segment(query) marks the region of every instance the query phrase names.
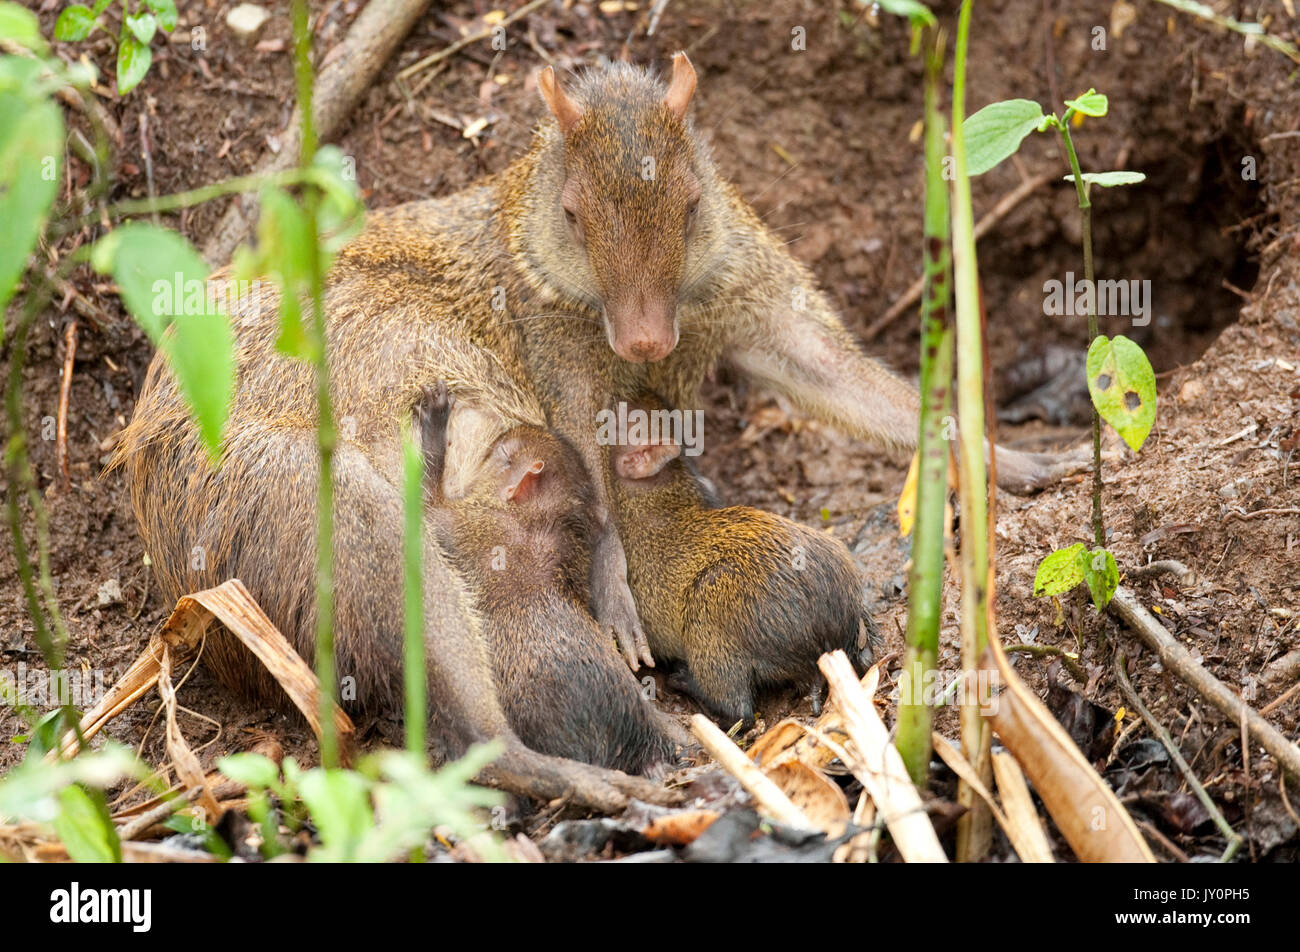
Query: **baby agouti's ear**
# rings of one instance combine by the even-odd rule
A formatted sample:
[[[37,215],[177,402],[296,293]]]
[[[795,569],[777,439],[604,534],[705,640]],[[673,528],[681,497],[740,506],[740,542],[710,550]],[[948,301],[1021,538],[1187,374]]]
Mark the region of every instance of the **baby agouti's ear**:
[[[679,52],[673,55],[672,75],[669,88],[664,98],[664,105],[680,119],[684,119],[695,90],[697,81],[696,73],[685,52]]]
[[[547,66],[538,74],[538,88],[549,109],[557,119],[561,133],[567,135],[582,116],[582,108],[566,94],[560,85],[551,66]]]
[[[504,491],[505,502],[520,503],[525,501],[536,487],[540,476],[545,467],[545,461],[541,459],[533,459],[530,464],[517,471],[516,478],[506,484]]]
[[[658,474],[667,464],[680,455],[681,447],[675,443],[662,443],[658,444],[639,444],[622,447],[614,458],[614,470],[621,479],[634,480],[647,479]]]

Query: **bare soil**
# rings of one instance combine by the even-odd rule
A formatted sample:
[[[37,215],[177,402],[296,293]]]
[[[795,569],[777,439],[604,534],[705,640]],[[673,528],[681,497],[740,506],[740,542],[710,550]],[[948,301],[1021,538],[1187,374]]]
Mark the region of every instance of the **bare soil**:
[[[1287,59],[1152,5],[1138,5],[1136,22],[1115,30],[1110,3],[1007,0],[979,5],[972,39],[970,107],[1018,96],[1054,105],[1093,86],[1111,96],[1111,114],[1074,130],[1084,169],[1140,169],[1147,184],[1095,194],[1094,229],[1098,277],[1151,282],[1151,323],[1104,317],[1101,331],[1138,338],[1162,376],[1156,431],[1138,456],[1118,444],[1105,472],[1108,541],[1124,572],[1153,559],[1178,559],[1197,573],[1196,585],[1180,588],[1167,578],[1132,584],[1216,675],[1260,708],[1295,681],[1267,682],[1267,664],[1299,645],[1300,474],[1292,471],[1300,393],[1300,94]],[[687,48],[701,77],[695,112],[720,165],[820,279],[852,328],[863,333],[920,274],[921,75],[903,24],[883,15],[875,23],[851,2],[710,2],[670,5],[655,35],[647,38],[639,11],[607,13],[581,2],[547,6],[512,29],[506,52],[471,44],[411,98],[395,81],[396,71],[448,43],[491,4],[460,2],[429,14],[410,35],[340,137],[372,208],[451,192],[505,165],[525,148],[540,110],[531,78],[545,56],[564,69],[619,55],[662,66],[673,51]],[[171,611],[153,592],[121,476],[101,471],[152,355],[146,339],[91,273],[73,281],[102,317],[80,323],[68,422],[69,483],[65,488],[41,424],[56,413],[69,302],[51,309],[31,336],[24,374],[26,422],[51,520],[51,566],[71,632],[70,663],[114,681]],[[1279,797],[1279,769],[1257,746],[1245,758],[1239,729],[1166,673],[1112,618],[1097,615],[1078,592],[1056,604],[1031,597],[1035,565],[1052,549],[1088,539],[1089,481],[1077,478],[1034,497],[999,497],[997,610],[1003,639],[1077,651],[1087,682],[1075,685],[1051,658],[1021,657],[1018,668],[1077,731],[1093,732],[1104,765],[1121,699],[1109,663],[1114,645],[1123,645],[1137,688],[1259,859],[1297,859],[1297,821]],[[102,100],[123,130],[113,198],[146,195],[148,167],[161,194],[248,172],[277,142],[293,103],[286,2],[267,3],[274,16],[252,46],[227,32],[225,0],[189,4],[172,42],[158,47],[150,77],[128,97]],[[888,651],[901,651],[907,549],[892,509],[907,465],[798,417],[722,372],[708,387],[711,438],[702,465],[729,498],[828,527],[852,546],[871,582]],[[1011,212],[979,246],[996,394],[1015,396],[1010,380],[1054,347],[1085,348],[1085,318],[1044,316],[1044,281],[1082,271],[1074,188],[1054,178]],[[1212,827],[1183,807],[1183,779],[1166,764],[1134,765],[1139,729],[1106,773],[1136,814],[1192,857],[1222,849]],[[183,704],[224,726],[193,718],[187,724],[205,762],[242,745],[241,728],[273,729],[288,752],[311,762],[315,749],[301,723],[229,696],[199,667],[182,691]],[[8,545],[0,548],[0,668],[40,667]],[[1042,136],[974,185],[977,217],[1026,177],[1066,168],[1056,141]],[[911,310],[863,343],[905,375],[917,371],[917,323]],[[1034,422],[1001,429],[1004,444],[1036,448],[1082,442],[1087,427]],[[316,3],[317,48],[325,52],[345,34],[360,2]],[[148,701],[112,725],[112,736],[160,754]],[[20,760],[22,721],[0,709],[0,771]],[[198,245],[223,211],[218,202],[171,218]],[[957,589],[949,585],[940,662],[957,665]],[[59,48],[69,58],[84,52],[111,78],[114,50],[104,37]],[[1300,731],[1300,700],[1293,699],[1268,715],[1290,737]],[[399,723],[363,723],[363,743],[398,743]],[[764,722],[808,709],[803,698],[771,697]],[[1077,717],[1057,681],[1099,707],[1090,727]],[[1280,2],[1260,8],[1284,34],[1295,28]],[[198,25],[206,30],[206,50],[176,40]],[[456,129],[482,117],[489,123],[473,140]],[[38,3],[47,34],[60,4]],[[84,183],[88,170],[73,158],[72,184]],[[795,28],[806,33],[806,50],[791,50]],[[1093,49],[1095,27],[1107,30],[1105,50]]]

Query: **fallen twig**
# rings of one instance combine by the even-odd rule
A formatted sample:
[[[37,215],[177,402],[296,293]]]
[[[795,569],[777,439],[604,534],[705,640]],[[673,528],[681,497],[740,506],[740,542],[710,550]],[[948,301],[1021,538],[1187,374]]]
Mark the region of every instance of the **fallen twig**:
[[[880,719],[870,698],[862,688],[845,653],[838,651],[821,656],[817,665],[827,680],[833,702],[843,718],[845,728],[856,750],[857,757],[848,765],[875,802],[897,848],[905,861],[947,863],[948,859],[942,848],[919,795],[908,774],[901,756],[889,739],[889,733]]]
[[[550,0],[531,0],[531,1],[502,19],[460,39],[446,47],[421,59],[415,63],[401,70],[397,75],[397,80],[404,80],[452,55],[471,44],[491,37],[498,28],[503,28],[532,12]]]
[[[1175,560],[1159,560],[1130,570],[1129,574],[1134,577],[1143,578],[1156,575],[1172,575],[1181,586],[1188,587],[1195,584],[1197,578],[1195,572],[1182,563]]]
[[[1126,660],[1124,653],[1120,650],[1116,654],[1114,666],[1118,684],[1127,701],[1139,714],[1162,744],[1180,770],[1199,801],[1206,808],[1215,824],[1227,839],[1227,847],[1219,860],[1228,863],[1240,848],[1244,839],[1234,831],[1196,776],[1167,730],[1155,718],[1143,703],[1130,682],[1125,668]],[[1243,721],[1243,734],[1246,727]]]
[[[56,429],[56,457],[58,469],[61,475],[64,489],[67,490],[70,486],[67,462],[66,434],[70,389],[78,338],[78,324],[74,317],[65,330],[65,354],[59,392]]]
[[[1144,607],[1130,589],[1120,586],[1108,606],[1157,654],[1162,665],[1204,697],[1235,723],[1244,710],[1248,728],[1251,734],[1280,764],[1294,776],[1300,778],[1300,749],[1276,728],[1250,707],[1234,692],[1206,670]]]
[[[356,19],[345,38],[327,54],[315,83],[312,114],[319,141],[327,142],[338,134],[345,120],[399,44],[429,5],[429,0],[371,0]],[[235,248],[245,237],[256,214],[255,203],[242,203],[237,199],[232,201],[203,250],[204,258],[214,265],[225,264]],[[283,170],[297,163],[302,123],[296,109],[279,137],[281,147],[279,152],[264,159],[256,168],[259,173]]]
[[[772,780],[767,777],[711,720],[699,713],[691,717],[691,730],[715,761],[735,777],[753,798],[761,811],[779,823],[800,829],[815,830],[815,826]]]
[[[1225,516],[1225,521],[1230,519],[1251,520],[1268,515],[1293,515],[1300,514],[1300,508],[1267,508],[1248,512],[1235,508],[1229,509]]]

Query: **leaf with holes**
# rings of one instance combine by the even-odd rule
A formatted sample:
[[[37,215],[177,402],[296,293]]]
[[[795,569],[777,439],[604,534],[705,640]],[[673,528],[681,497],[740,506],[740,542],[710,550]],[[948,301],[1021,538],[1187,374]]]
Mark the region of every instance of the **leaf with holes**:
[[[1067,548],[1053,552],[1040,563],[1035,576],[1033,595],[1038,596],[1056,596],[1067,592],[1084,580],[1084,574],[1077,558],[1086,551],[1083,543],[1078,543]]]
[[[1156,384],[1154,372],[1141,346],[1121,335],[1110,338],[1098,336],[1089,347],[1086,364],[1089,391],[1093,403],[1101,417],[1115,429],[1135,453],[1142,445],[1154,424],[1156,409]]]
[[[1078,564],[1091,595],[1094,606],[1099,612],[1104,610],[1116,591],[1118,584],[1118,569],[1113,555],[1103,547],[1087,552],[1080,552],[1078,556]]]

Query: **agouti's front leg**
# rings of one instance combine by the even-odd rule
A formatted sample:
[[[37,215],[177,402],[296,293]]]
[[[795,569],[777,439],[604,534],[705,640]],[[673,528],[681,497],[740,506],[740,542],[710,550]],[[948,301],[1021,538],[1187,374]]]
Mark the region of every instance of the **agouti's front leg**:
[[[811,276],[782,250],[764,247],[756,255],[764,259],[760,269],[780,279],[767,282],[773,290],[758,297],[773,304],[771,311],[757,305],[739,321],[724,358],[756,382],[784,394],[811,416],[890,451],[912,452],[918,437],[919,395],[912,386],[866,355],[813,282]],[[1086,450],[1057,455],[1025,453],[996,446],[998,485],[1012,492],[1025,492],[1048,485],[1085,466],[1089,457]],[[799,308],[790,307],[791,300],[798,300]]]

